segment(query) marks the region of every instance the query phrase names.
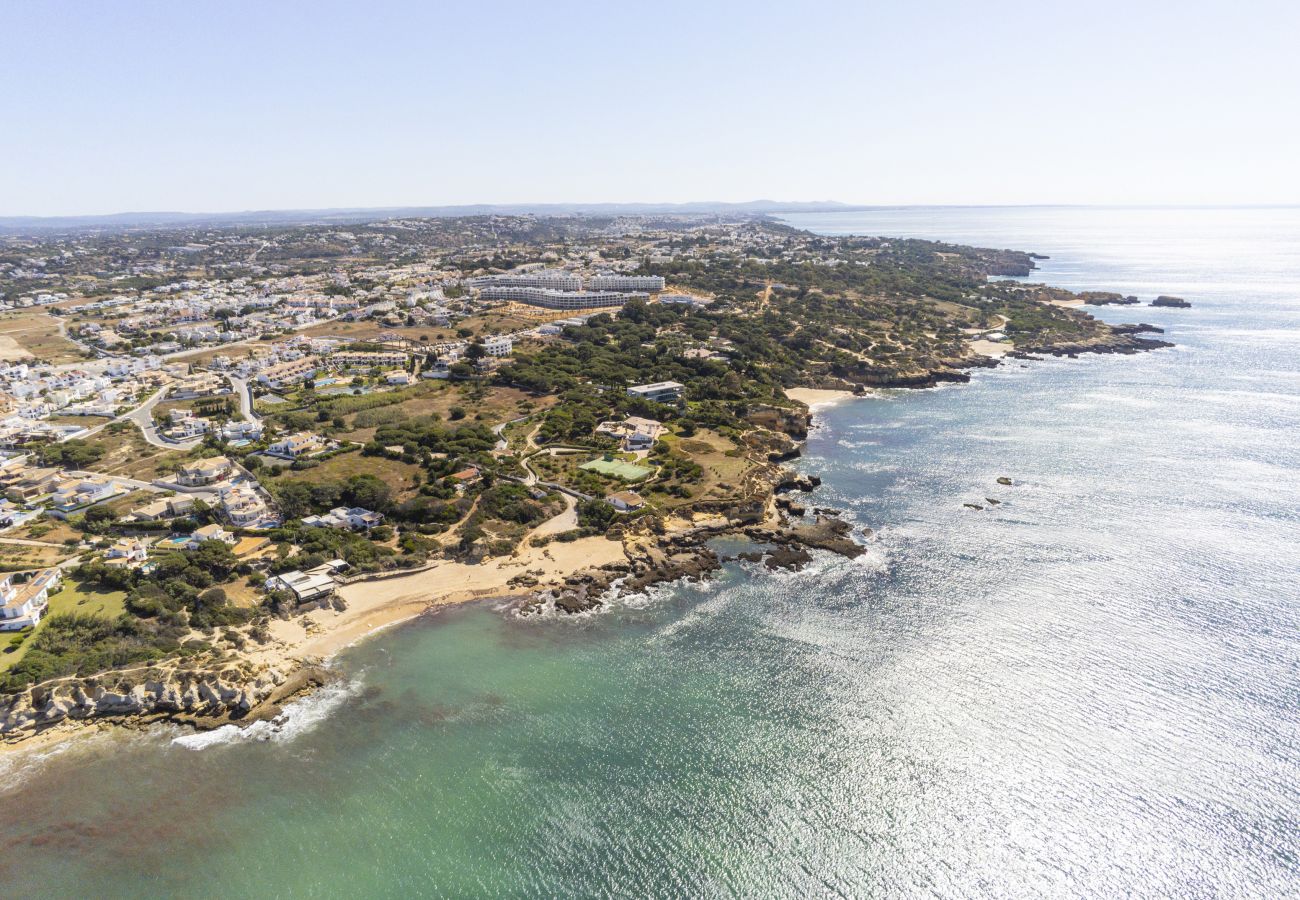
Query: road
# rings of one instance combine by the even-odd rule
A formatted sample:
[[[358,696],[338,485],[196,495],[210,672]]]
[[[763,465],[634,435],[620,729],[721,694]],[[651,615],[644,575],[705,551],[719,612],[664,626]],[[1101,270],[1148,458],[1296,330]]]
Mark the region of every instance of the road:
[[[530,537],[551,535],[573,530],[578,527],[577,502],[575,498],[568,494],[561,494],[567,506],[564,511],[544,522],[531,532]]]
[[[494,450],[498,452],[505,452],[508,448],[508,443],[503,436],[504,429],[510,425],[527,420],[533,414],[531,413],[493,426],[492,430],[498,439],[496,444]]]
[[[254,407],[251,386],[247,380],[229,373],[227,376],[238,399],[241,413],[245,421],[257,422],[261,420],[254,411]]]
[[[168,388],[164,387],[149,398],[141,406],[75,436],[80,440],[94,436],[112,424],[131,420],[142,430],[147,441],[153,445],[170,449],[190,449],[200,441],[185,444],[170,442],[164,442],[157,434],[152,421],[152,410],[164,397]],[[62,439],[68,440],[71,436]]]
[[[68,549],[62,544],[28,539],[12,538],[0,538],[0,544],[17,545],[41,548],[47,548]]]
[[[175,488],[167,488],[152,482],[135,479],[120,475],[109,475],[108,477],[117,482],[135,489],[159,493],[175,490]],[[192,497],[208,501],[213,501],[219,496],[216,491],[197,488],[180,488],[183,492]],[[68,470],[67,474],[72,478],[100,477],[103,473],[80,470]]]
[[[168,387],[164,387],[147,400],[143,404],[121,418],[133,421],[141,430],[146,441],[152,445],[165,449],[187,451],[202,443],[202,437],[198,437],[185,442],[178,442],[165,439],[158,433],[153,421],[152,410],[166,395]]]

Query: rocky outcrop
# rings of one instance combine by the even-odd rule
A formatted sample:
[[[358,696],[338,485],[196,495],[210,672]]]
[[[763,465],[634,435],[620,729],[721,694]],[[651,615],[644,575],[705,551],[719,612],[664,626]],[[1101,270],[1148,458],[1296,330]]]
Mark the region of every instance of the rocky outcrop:
[[[756,427],[785,435],[797,441],[806,440],[811,417],[805,409],[780,407],[763,404],[752,406],[745,415],[745,420]]]
[[[1124,324],[1117,324],[1110,326],[1112,331],[1117,334],[1164,333],[1164,329],[1157,326],[1146,323],[1140,323],[1132,324],[1126,323]]]
[[[1041,344],[1023,344],[1007,356],[1011,358],[1022,359],[1040,358],[1045,355],[1060,357],[1076,357],[1082,354],[1096,353],[1128,355],[1175,346],[1167,341],[1137,337],[1130,333],[1117,332],[1113,329],[1101,334],[1075,340],[1064,339]]]
[[[775,527],[755,527],[746,529],[745,533],[754,540],[773,544],[779,547],[799,546],[830,551],[850,558],[858,556],[865,552],[864,548],[850,537],[852,527],[850,523],[834,517],[819,515],[811,522]]]
[[[774,493],[781,494],[796,490],[804,492],[811,492],[822,483],[820,477],[816,476],[793,473],[787,473],[774,485]]]
[[[1140,302],[1137,296],[1129,295],[1122,295],[1115,292],[1093,291],[1083,291],[1076,296],[1086,304],[1094,306],[1115,305],[1134,305]]]
[[[69,678],[30,687],[22,692],[0,699],[0,738],[7,742],[20,741],[46,729],[71,722],[176,720],[202,727],[213,727],[274,709],[288,697],[322,683],[328,674],[316,667],[307,667],[288,672],[268,665],[254,670],[245,665],[210,671],[152,668],[135,675],[113,674],[88,678]]]
[[[770,551],[764,565],[769,569],[787,569],[797,571],[812,560],[812,556],[806,549],[796,546],[782,546]]]
[[[1005,277],[1024,277],[1029,275],[1035,268],[1034,260],[1049,258],[1037,254],[1006,250],[989,250],[982,251],[981,268],[986,275]]]
[[[757,562],[763,558],[768,568],[798,569],[812,559],[808,549],[823,549],[853,558],[865,551],[851,536],[853,525],[838,518],[836,512],[818,507],[814,521],[774,525],[761,523],[761,517],[746,509],[744,516],[730,516],[723,522],[698,526],[672,534],[664,534],[663,525],[653,518],[640,520],[637,532],[624,536],[628,560],[573,574],[560,583],[532,593],[518,601],[515,608],[522,616],[553,610],[565,614],[583,613],[603,606],[612,588],[622,592],[639,592],[657,584],[684,579],[699,579],[721,567],[723,561],[706,543],[716,537],[742,534],[764,546],[755,551],[742,553],[735,558]],[[770,484],[772,491],[813,490],[822,483],[818,477],[778,471]],[[776,496],[775,506],[793,518],[806,517],[808,510],[786,497]],[[768,500],[756,505],[761,510]]]
[[[788,435],[782,432],[763,429],[757,429],[744,434],[743,440],[747,448],[757,453],[765,455],[768,461],[774,463],[784,462],[798,457],[802,451],[800,443]]]
[[[807,511],[805,507],[795,503],[785,496],[776,498],[775,504],[778,509],[792,516],[801,517],[805,516]]]
[[[1150,306],[1155,307],[1178,308],[1190,308],[1192,304],[1183,298],[1169,295],[1159,295],[1151,302]]]

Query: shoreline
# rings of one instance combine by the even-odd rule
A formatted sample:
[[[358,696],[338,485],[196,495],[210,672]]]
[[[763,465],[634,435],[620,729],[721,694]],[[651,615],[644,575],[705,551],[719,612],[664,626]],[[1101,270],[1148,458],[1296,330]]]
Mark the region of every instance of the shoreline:
[[[273,640],[238,654],[240,663],[265,671],[281,672],[280,684],[287,684],[303,672],[324,666],[344,651],[392,627],[409,622],[430,611],[480,600],[502,599],[560,585],[582,571],[629,560],[623,543],[598,535],[564,543],[553,542],[541,548],[526,546],[517,556],[496,558],[474,565],[447,561],[423,570],[382,574],[341,585],[338,592],[348,604],[345,610],[319,609],[288,620],[274,619],[269,625]],[[168,720],[203,731],[229,723],[241,727],[278,714],[281,705],[314,688],[309,682],[283,698],[271,691],[244,716],[221,715],[206,717],[170,716],[163,712],[128,713],[118,716],[92,716],[81,719],[68,718],[15,739],[0,741],[0,760],[47,751],[74,739],[110,730],[135,730],[136,723]],[[530,573],[539,585],[523,588],[511,584],[511,580]]]
[[[846,400],[867,395],[848,390],[837,389],[798,388],[800,387],[784,389],[786,396],[805,405],[811,410],[837,404]]]
[[[67,677],[39,687],[39,703],[29,688],[19,724],[0,745],[0,758],[47,750],[79,736],[169,721],[203,731],[229,724],[241,727],[278,716],[285,705],[329,679],[322,665],[365,639],[435,609],[480,600],[517,598],[524,614],[553,605],[567,614],[603,606],[600,595],[611,588],[637,590],[654,583],[705,577],[723,562],[704,544],[709,538],[727,534],[743,535],[778,548],[769,551],[769,568],[802,566],[811,547],[852,555],[861,551],[833,511],[814,509],[814,522],[805,523],[807,509],[780,495],[792,489],[809,492],[821,482],[770,464],[749,498],[712,514],[697,510],[657,533],[635,521],[615,539],[600,535],[535,547],[526,540],[513,556],[492,558],[476,565],[446,560],[421,569],[363,576],[338,587],[345,609],[329,607],[269,623],[271,639],[195,668],[168,661],[138,667],[150,680],[115,694],[93,684],[98,679],[127,675],[127,669],[84,678]],[[984,355],[973,340],[967,366],[997,367],[1005,357],[1025,359],[1093,353],[1132,353],[1172,345],[1113,331],[1099,339],[1024,348],[996,345],[1004,353]],[[788,388],[785,395],[809,409],[802,416],[805,428],[816,410],[870,394],[869,385],[858,389]],[[927,379],[908,386],[927,387],[956,379]],[[12,714],[20,699],[14,697],[7,710]],[[60,707],[57,718],[48,716],[53,706]]]

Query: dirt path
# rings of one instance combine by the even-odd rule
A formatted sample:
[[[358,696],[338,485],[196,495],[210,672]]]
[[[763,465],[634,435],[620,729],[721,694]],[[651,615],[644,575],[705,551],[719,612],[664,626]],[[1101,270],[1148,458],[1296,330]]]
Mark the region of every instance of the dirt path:
[[[578,527],[577,502],[575,498],[566,494],[561,494],[566,504],[565,510],[548,520],[542,523],[532,531],[530,536],[546,536],[570,531]]]

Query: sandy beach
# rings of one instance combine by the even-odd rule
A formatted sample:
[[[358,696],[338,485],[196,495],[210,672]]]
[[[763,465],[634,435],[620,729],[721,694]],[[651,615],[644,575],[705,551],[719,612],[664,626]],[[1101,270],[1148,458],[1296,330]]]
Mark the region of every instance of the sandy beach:
[[[599,535],[570,542],[554,542],[542,548],[524,546],[517,556],[491,559],[477,565],[443,561],[427,569],[343,584],[338,593],[348,603],[344,611],[319,610],[288,620],[273,619],[270,625],[272,640],[265,645],[250,648],[241,655],[251,662],[291,670],[301,662],[325,662],[344,649],[387,628],[409,620],[434,608],[525,591],[508,585],[511,578],[526,572],[537,578],[540,585],[557,582],[578,571],[627,558],[622,543]],[[110,723],[75,723],[60,725],[15,743],[0,743],[0,756],[48,750],[68,740],[115,726]]]
[[[786,395],[792,399],[806,404],[810,409],[820,406],[830,405],[857,396],[853,392],[845,390],[836,390],[805,388],[790,388],[785,391]]]
[[[386,627],[403,622],[434,608],[523,591],[510,587],[509,580],[527,572],[543,584],[559,581],[576,571],[626,559],[622,543],[598,535],[570,542],[554,542],[542,548],[524,546],[517,556],[492,559],[476,565],[445,561],[427,569],[345,584],[338,591],[347,604],[345,611],[320,610],[289,620],[274,620],[271,625],[273,642],[249,654],[251,659],[273,665],[298,660],[315,659],[326,660],[343,649]]]
[[[992,341],[985,339],[970,340],[970,347],[976,354],[987,357],[994,358],[1001,358],[1014,349],[1013,344]]]

